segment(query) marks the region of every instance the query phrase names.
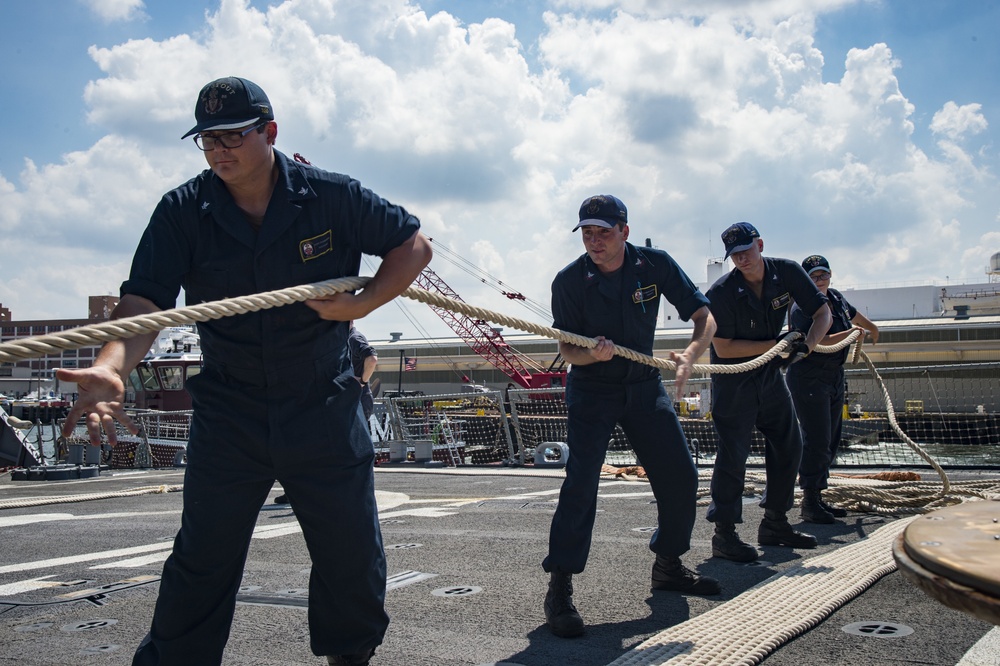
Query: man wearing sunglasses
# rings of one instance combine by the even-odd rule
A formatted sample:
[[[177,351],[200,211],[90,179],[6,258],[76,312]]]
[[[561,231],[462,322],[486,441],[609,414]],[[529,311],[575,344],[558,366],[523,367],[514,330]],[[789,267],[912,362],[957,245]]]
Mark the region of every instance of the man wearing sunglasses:
[[[134,666],[220,664],[232,621],[247,552],[260,509],[276,480],[285,488],[313,558],[309,589],[309,622],[312,650],[332,664],[367,664],[389,621],[384,609],[386,566],[374,496],[373,447],[357,404],[363,387],[350,368],[347,343],[350,320],[360,319],[401,293],[428,263],[432,252],[416,218],[347,177],[295,162],[273,148],[278,134],[273,109],[262,88],[244,78],[224,77],[204,86],[194,108],[197,123],[187,134],[204,153],[209,169],[162,197],[140,241],[114,318],[148,314],[173,307],[182,287],[190,304],[248,295],[357,274],[363,253],[383,257],[379,268],[364,290],[199,323],[205,368],[187,384],[194,403],[181,525],[164,568],[151,628],[134,656]],[[135,433],[138,429],[123,411],[124,380],[157,336],[153,333],[106,344],[92,368],[59,371],[60,380],[77,382],[81,395],[66,418],[67,432],[83,416],[93,442],[99,442],[102,428],[113,446],[115,419]]]

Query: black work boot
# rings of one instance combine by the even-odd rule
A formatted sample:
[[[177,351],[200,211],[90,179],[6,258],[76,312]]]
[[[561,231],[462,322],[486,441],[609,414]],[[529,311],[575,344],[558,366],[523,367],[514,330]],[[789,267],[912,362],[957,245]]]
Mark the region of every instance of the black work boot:
[[[823,501],[822,496],[822,490],[820,490],[820,505],[828,512],[836,518],[843,518],[848,515],[848,511],[842,508],[833,506]]]
[[[565,638],[576,637],[584,634],[584,622],[574,605],[572,598],[573,593],[572,574],[553,571],[550,575],[548,591],[545,597],[544,607],[546,622],[554,635]]]
[[[716,521],[715,530],[712,540],[712,548],[713,556],[740,562],[750,562],[756,560],[759,555],[756,549],[749,544],[742,541],[736,532],[734,523]]]
[[[687,568],[682,563],[680,558],[657,555],[652,570],[651,590],[668,590],[700,595],[713,595],[721,593],[721,587],[718,581],[712,577],[702,576]]]
[[[760,524],[758,532],[758,544],[763,545],[777,545],[790,547],[811,549],[817,546],[817,539],[812,535],[794,530],[788,522],[784,513],[775,512],[766,509],[764,518]]]
[[[816,489],[804,489],[800,515],[802,520],[809,523],[826,524],[831,524],[835,522],[835,516],[822,506],[820,498],[820,491]]]

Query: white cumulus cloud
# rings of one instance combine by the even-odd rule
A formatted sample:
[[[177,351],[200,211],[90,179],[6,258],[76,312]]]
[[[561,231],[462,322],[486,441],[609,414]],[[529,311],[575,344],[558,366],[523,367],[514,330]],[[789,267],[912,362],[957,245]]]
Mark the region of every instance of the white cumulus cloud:
[[[516,25],[495,17],[468,26],[445,11],[429,15],[414,1],[285,0],[258,9],[245,0],[222,0],[197,31],[159,39],[143,38],[93,46],[88,55],[101,71],[84,89],[86,117],[106,135],[92,146],[47,165],[29,161],[18,176],[0,177],[0,229],[18,239],[5,275],[30,275],[44,252],[46,280],[72,288],[27,298],[22,281],[0,279],[0,301],[20,318],[81,308],[80,294],[116,293],[127,272],[131,251],[160,195],[205,168],[200,152],[181,136],[193,123],[194,100],[200,87],[218,76],[243,75],[264,87],[277,113],[279,151],[301,153],[317,166],[349,174],[422,218],[428,235],[528,296],[547,305],[552,276],[583,250],[578,235],[571,233],[580,201],[594,193],[613,193],[628,204],[634,242],[649,241],[671,253],[695,281],[705,281],[706,258],[723,254],[719,233],[733,221],[750,220],[762,231],[768,254],[798,259],[818,251],[838,264],[838,286],[949,275],[981,280],[980,270],[966,255],[991,238],[1000,206],[990,132],[978,103],[947,103],[928,125],[940,143],[922,150],[913,139],[929,110],[915,108],[900,83],[891,44],[874,44],[843,54],[843,77],[824,80],[825,55],[815,46],[817,12],[837,10],[851,0],[782,0],[690,2],[610,2],[563,0],[549,2],[538,42],[522,44]],[[517,307],[437,256],[433,267],[468,301],[507,311]],[[398,310],[373,315],[364,332],[376,340],[397,327]],[[141,3],[106,4],[97,6],[142,9]]]
[[[79,0],[105,22],[122,21],[128,21],[145,17],[143,10],[145,6],[143,0]]]

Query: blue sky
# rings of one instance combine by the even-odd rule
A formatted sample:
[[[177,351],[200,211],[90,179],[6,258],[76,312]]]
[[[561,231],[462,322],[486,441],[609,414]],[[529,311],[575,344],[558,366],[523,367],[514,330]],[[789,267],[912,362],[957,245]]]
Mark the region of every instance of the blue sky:
[[[133,248],[159,196],[205,167],[195,147],[178,139],[190,126],[194,98],[203,82],[233,73],[263,85],[278,113],[280,151],[301,152],[317,165],[349,174],[418,215],[434,240],[542,304],[553,274],[582,251],[578,238],[569,232],[580,200],[593,193],[615,193],[629,205],[634,241],[648,237],[675,257],[696,282],[704,282],[706,260],[722,253],[718,235],[729,223],[743,219],[756,223],[765,240],[765,254],[798,258],[818,252],[829,256],[838,287],[893,283],[982,282],[989,255],[1000,250],[997,129],[1000,125],[1000,47],[993,33],[1000,22],[1000,4],[989,0],[507,0],[273,0],[57,0],[6,6],[0,51],[8,128],[0,161],[0,229],[6,240],[0,272],[0,301],[18,319],[85,316],[87,294],[115,293],[126,275]],[[447,260],[443,251],[432,266],[465,300],[534,320]],[[391,305],[369,321],[375,339],[390,330],[443,332],[423,305],[406,306],[423,324],[413,324]]]

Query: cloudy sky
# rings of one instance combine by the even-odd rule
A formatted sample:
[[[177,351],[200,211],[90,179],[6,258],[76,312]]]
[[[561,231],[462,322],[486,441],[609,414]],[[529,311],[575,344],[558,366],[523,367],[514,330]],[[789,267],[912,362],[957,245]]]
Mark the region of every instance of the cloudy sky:
[[[200,153],[182,134],[192,125],[195,96],[205,82],[226,75],[245,76],[267,90],[279,123],[278,149],[351,176],[417,215],[439,250],[432,266],[466,301],[537,322],[542,317],[499,294],[493,279],[547,307],[552,276],[582,251],[578,234],[570,234],[580,202],[593,193],[614,193],[628,204],[633,239],[668,250],[696,282],[705,282],[707,259],[723,254],[719,233],[732,222],[748,219],[761,230],[767,254],[797,259],[820,252],[833,262],[835,287],[881,284],[983,282],[990,255],[1000,250],[1000,90],[995,73],[1000,69],[1000,3],[988,0],[321,0],[54,0],[5,5],[1,47],[6,132],[0,159],[0,302],[19,319],[85,317],[87,295],[115,293],[127,273],[134,247],[159,197],[206,166]],[[374,340],[400,330],[407,339],[448,331],[426,306],[407,301],[405,310],[389,304],[361,325]]]

